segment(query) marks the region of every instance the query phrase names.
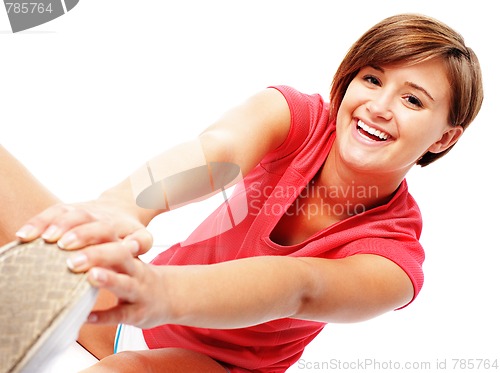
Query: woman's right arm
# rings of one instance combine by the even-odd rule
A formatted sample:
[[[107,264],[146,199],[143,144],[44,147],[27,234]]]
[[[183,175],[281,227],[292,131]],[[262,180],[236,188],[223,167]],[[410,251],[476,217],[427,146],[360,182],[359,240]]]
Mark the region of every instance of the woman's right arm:
[[[257,165],[267,153],[275,149],[285,141],[290,129],[290,110],[284,97],[278,90],[270,88],[253,96],[245,102],[226,113],[221,119],[201,133],[200,138],[208,161],[230,162],[240,166],[244,176]]]
[[[216,192],[214,185],[214,168],[208,165],[226,164],[236,166],[243,176],[255,167],[267,153],[275,149],[286,140],[290,127],[290,113],[288,105],[282,94],[274,89],[266,89],[229,111],[192,141],[170,149],[151,160],[122,182],[104,192],[97,200],[76,204],[61,204],[51,207],[26,222],[25,226],[19,230],[18,237],[23,241],[29,241],[40,236],[49,242],[58,242],[61,247],[68,249],[75,249],[90,245],[126,238],[132,238],[138,241],[141,247],[140,254],[151,248],[152,240],[144,228],[154,217],[175,207],[208,197],[211,192]],[[151,208],[140,205],[138,196],[154,183],[158,183],[157,194],[146,193],[146,201],[153,199]],[[203,167],[207,168],[212,188],[209,192],[192,170],[198,168],[203,179]],[[155,204],[160,194],[164,203]]]

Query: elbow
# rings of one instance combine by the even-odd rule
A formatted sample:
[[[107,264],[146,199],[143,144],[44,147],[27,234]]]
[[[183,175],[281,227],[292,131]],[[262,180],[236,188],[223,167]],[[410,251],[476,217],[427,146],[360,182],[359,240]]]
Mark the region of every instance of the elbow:
[[[414,290],[413,285],[406,273],[393,263],[381,257],[369,256],[362,256],[336,260],[307,258],[303,260],[310,266],[306,280],[297,310],[293,317],[295,318],[328,323],[351,323],[365,321],[402,307],[411,302],[414,297]],[[366,266],[367,261],[370,265]]]

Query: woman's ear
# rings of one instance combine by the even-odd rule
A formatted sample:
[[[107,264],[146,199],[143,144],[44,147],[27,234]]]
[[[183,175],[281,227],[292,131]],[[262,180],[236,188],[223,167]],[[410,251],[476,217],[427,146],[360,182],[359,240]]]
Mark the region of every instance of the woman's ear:
[[[463,133],[463,127],[459,126],[450,127],[447,131],[445,131],[440,139],[434,143],[429,147],[428,151],[434,153],[440,153],[444,151],[456,143],[460,137]]]

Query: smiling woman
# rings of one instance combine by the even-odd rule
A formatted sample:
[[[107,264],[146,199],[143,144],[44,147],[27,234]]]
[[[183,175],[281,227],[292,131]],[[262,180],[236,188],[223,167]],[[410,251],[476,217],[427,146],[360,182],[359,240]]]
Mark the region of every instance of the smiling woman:
[[[392,172],[397,185],[415,163],[428,153],[435,154],[440,153],[453,146],[462,134],[464,127],[449,124],[450,99],[451,93],[449,89],[442,89],[450,86],[443,61],[437,57],[429,60],[409,65],[392,65],[375,68],[370,66],[362,68],[348,86],[337,114],[337,139],[340,158],[349,163],[351,167],[360,167],[365,172],[375,173],[389,177]]]
[[[422,225],[420,210],[409,192],[405,177],[412,165],[429,163],[449,151],[478,112],[482,101],[482,86],[479,66],[473,52],[463,44],[461,36],[438,21],[421,15],[402,15],[386,19],[368,31],[353,45],[334,77],[329,104],[319,95],[304,94],[289,86],[273,86],[258,93],[222,117],[179,151],[167,150],[159,159],[189,173],[192,167],[220,164],[236,165],[244,180],[238,181],[230,198],[202,223],[189,238],[160,253],[149,265],[136,258],[149,249],[153,243],[145,228],[155,216],[169,212],[170,203],[149,209],[136,205],[137,173],[105,192],[96,200],[73,205],[57,204],[28,220],[16,235],[24,242],[40,237],[69,249],[82,249],[68,260],[69,269],[79,273],[88,271],[91,284],[104,291],[98,304],[109,305],[92,311],[79,342],[102,360],[87,372],[148,370],[154,372],[284,372],[299,359],[304,349],[329,322],[358,322],[410,305],[422,289],[424,251],[419,241]],[[174,189],[164,188],[159,195],[162,201],[187,201],[186,195],[195,189],[211,189],[180,185]],[[120,323],[136,326],[119,326],[115,344],[122,352],[111,356],[113,331],[96,327]],[[251,207],[236,224],[228,205],[239,206]],[[214,184],[213,171],[203,169],[204,180],[188,177],[189,183]],[[148,183],[153,182],[151,167],[141,168]],[[46,195],[43,190],[33,190],[33,194]]]
[[[408,14],[386,18],[368,31],[351,47],[336,73],[333,81],[330,98],[332,103],[331,110],[335,112],[340,105],[350,83],[362,68],[371,67],[381,73],[385,72],[382,67],[409,66],[431,60],[439,60],[447,80],[435,91],[440,92],[444,86],[450,88],[442,92],[449,93],[448,111],[446,121],[450,126],[459,126],[465,129],[477,115],[483,100],[482,80],[479,62],[473,50],[465,45],[463,37],[446,25],[428,17]],[[422,166],[428,165],[448,152],[454,144],[441,152],[428,152],[416,163]],[[432,96],[416,82],[404,82],[411,87],[421,92],[432,101]],[[418,100],[412,103],[418,104]]]

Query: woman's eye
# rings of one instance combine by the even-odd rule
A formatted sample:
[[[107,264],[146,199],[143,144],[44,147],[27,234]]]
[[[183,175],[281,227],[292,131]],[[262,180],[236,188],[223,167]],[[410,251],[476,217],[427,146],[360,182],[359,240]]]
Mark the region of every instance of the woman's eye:
[[[420,108],[424,107],[423,106],[422,102],[415,96],[411,95],[407,95],[405,98],[408,103],[412,106]]]
[[[364,80],[369,83],[371,84],[380,86],[381,84],[379,80],[375,77],[371,75],[366,75],[368,76],[364,76],[363,79]]]

